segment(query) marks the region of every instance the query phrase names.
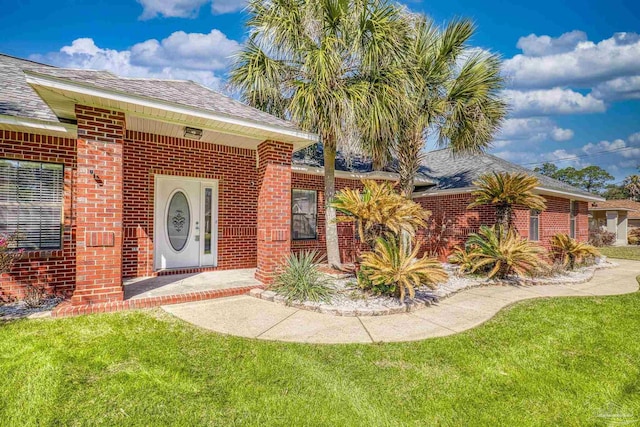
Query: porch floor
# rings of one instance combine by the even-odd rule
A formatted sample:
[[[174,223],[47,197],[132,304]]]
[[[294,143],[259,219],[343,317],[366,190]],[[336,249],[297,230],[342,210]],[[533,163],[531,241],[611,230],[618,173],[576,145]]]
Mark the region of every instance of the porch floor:
[[[239,269],[235,270],[228,270],[187,274],[157,276],[159,277],[137,278],[124,281],[124,293],[125,300],[129,300],[172,296],[211,291],[219,291],[239,288],[262,287],[263,285],[254,277],[255,269]]]

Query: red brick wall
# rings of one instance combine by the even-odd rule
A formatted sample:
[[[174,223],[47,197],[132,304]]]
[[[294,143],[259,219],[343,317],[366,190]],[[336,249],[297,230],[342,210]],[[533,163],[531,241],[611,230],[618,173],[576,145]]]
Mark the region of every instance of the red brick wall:
[[[76,286],[72,299],[72,304],[81,304],[119,301],[123,300],[122,273],[122,266],[123,170],[123,143],[125,124],[125,113],[85,106],[76,105],[75,109],[77,121],[78,136],[77,147],[77,181],[75,195],[75,207],[77,214],[76,267]]]
[[[257,215],[258,181],[256,170],[256,151],[213,144],[206,142],[168,137],[127,130],[124,145],[124,216],[123,277],[139,277],[153,275],[154,197],[154,178],[156,174],[219,180],[218,230],[219,234],[218,251],[218,269],[251,268],[256,267],[256,219]]]
[[[75,183],[76,159],[76,140],[72,139],[0,130],[0,158],[64,164],[64,214],[63,245],[60,250],[25,253],[22,259],[16,263],[10,273],[0,276],[0,300],[8,300],[22,297],[27,283],[45,287],[47,291],[68,296],[73,291],[75,283],[75,221],[72,202],[72,195]]]
[[[435,250],[434,236],[442,236],[444,240],[442,246],[441,256],[447,255],[454,246],[464,244],[469,234],[476,232],[480,225],[492,225],[495,221],[495,209],[491,206],[484,206],[470,210],[466,208],[473,197],[468,193],[462,194],[424,197],[415,200],[432,213],[429,228],[419,233],[419,239],[426,250]],[[570,200],[546,195],[547,209],[540,214],[539,225],[540,244],[549,248],[551,236],[560,233],[570,234]],[[578,202],[577,238],[582,241],[588,241],[588,202]],[[515,208],[514,226],[524,238],[529,236],[529,210],[524,208]],[[443,229],[441,224],[445,224],[444,233],[438,233]]]
[[[291,251],[291,185],[292,181],[291,164],[293,145],[269,141],[265,141],[258,146],[258,180],[259,184],[257,223],[257,265],[256,278],[266,284],[271,283],[277,267]]]
[[[299,173],[292,173],[292,189],[296,189],[313,190],[317,191],[318,216],[317,219],[317,238],[306,240],[292,240],[292,251],[297,253],[308,250],[315,250],[326,256],[325,210],[324,187],[324,176]],[[341,261],[347,263],[354,261],[354,226],[350,223],[338,223],[339,246]],[[353,179],[336,178],[336,190],[338,191],[344,188],[362,188],[362,181]]]

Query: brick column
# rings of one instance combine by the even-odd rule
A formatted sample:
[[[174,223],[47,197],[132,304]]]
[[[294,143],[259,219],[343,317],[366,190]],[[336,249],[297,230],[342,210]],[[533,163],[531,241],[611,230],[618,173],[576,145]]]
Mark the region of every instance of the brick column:
[[[76,286],[71,300],[74,305],[106,302],[123,300],[122,271],[123,173],[123,141],[125,129],[125,118],[124,113],[86,106],[76,105],[76,111],[78,135],[77,146],[77,181],[75,199],[75,208],[77,229],[76,238]]]
[[[266,141],[258,146],[258,172],[259,184],[257,230],[257,265],[256,278],[267,285],[273,281],[273,274],[276,267],[291,251],[291,175],[292,145],[278,142]]]

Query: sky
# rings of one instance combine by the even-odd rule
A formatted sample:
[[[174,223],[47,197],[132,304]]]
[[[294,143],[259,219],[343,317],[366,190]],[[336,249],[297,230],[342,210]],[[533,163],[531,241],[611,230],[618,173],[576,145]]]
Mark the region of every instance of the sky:
[[[404,4],[412,11],[428,14],[440,25],[455,17],[468,17],[476,23],[477,31],[471,42],[472,46],[498,53],[503,57],[503,73],[507,82],[503,95],[510,105],[511,111],[490,151],[502,158],[532,168],[548,160],[560,167],[598,165],[609,171],[619,181],[638,170],[640,163],[640,0],[575,0],[501,1],[451,0],[435,2],[406,0]],[[63,67],[105,69],[123,76],[187,79],[196,81],[223,92],[231,56],[241,47],[246,34],[242,0],[84,0],[0,0],[0,52]]]

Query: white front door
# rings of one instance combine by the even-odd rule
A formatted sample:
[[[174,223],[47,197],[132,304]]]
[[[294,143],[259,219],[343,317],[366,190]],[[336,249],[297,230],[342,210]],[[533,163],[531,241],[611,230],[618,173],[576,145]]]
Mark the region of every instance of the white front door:
[[[154,233],[155,249],[155,270],[164,269],[193,267],[216,266],[217,260],[217,181],[205,181],[198,179],[169,176],[155,176],[155,229]]]

